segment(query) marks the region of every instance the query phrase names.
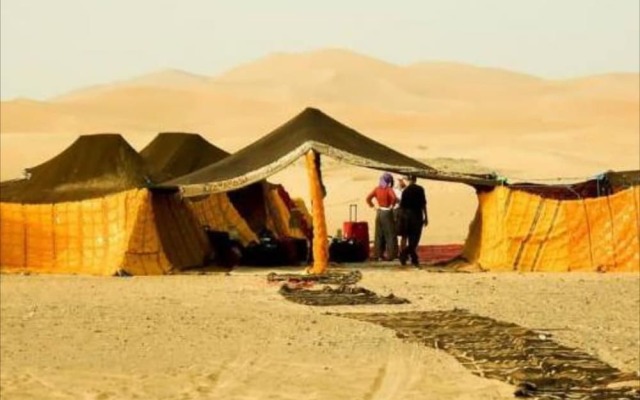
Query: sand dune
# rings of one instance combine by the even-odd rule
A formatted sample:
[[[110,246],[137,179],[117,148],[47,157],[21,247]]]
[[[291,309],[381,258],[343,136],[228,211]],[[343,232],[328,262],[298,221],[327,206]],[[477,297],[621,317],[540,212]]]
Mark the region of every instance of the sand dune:
[[[3,116],[0,120],[0,132],[4,133],[23,132],[35,132],[39,129],[43,129],[46,132],[57,132],[73,126],[73,114],[68,114],[64,108],[54,103],[43,102],[27,99],[16,99],[18,100],[4,101],[0,104],[0,110]]]
[[[370,57],[346,50],[336,49],[326,49],[304,53],[276,53],[254,61],[239,66],[222,74],[215,79],[228,82],[265,81],[283,80],[283,82],[300,81],[309,81],[309,76],[314,76],[313,72],[322,77],[317,71],[328,73],[339,71],[346,73],[364,73],[370,76],[387,76],[395,72],[398,67],[390,63]]]
[[[60,102],[73,101],[89,98],[96,95],[122,88],[143,86],[143,87],[166,88],[179,88],[183,89],[192,88],[196,88],[205,84],[209,81],[209,77],[193,74],[185,71],[174,69],[166,69],[125,80],[108,84],[104,84],[76,90],[54,98],[52,101]]]
[[[626,129],[638,128],[637,108],[640,103],[639,74],[611,74],[560,81],[548,80],[505,70],[452,63],[433,62],[399,66],[343,50],[325,50],[299,54],[276,54],[238,67],[216,77],[207,77],[174,70],[161,71],[119,82],[78,90],[47,102],[3,102],[2,133],[55,131],[60,132],[88,129],[113,121],[122,121],[111,125],[132,130],[155,131],[159,125],[184,126],[210,134],[220,116],[229,123],[228,129],[233,129],[233,124],[248,119],[264,122],[265,130],[271,121],[263,115],[276,111],[295,110],[310,105],[326,108],[339,107],[345,109],[345,114],[363,115],[354,119],[365,128],[376,125],[375,120],[390,120],[386,125],[392,126],[397,119],[399,131],[408,126],[428,132],[440,129],[473,132],[479,130],[490,132],[502,129],[527,130],[552,129],[603,123]],[[263,132],[248,132],[248,136],[257,136]],[[215,132],[224,135],[230,132]]]

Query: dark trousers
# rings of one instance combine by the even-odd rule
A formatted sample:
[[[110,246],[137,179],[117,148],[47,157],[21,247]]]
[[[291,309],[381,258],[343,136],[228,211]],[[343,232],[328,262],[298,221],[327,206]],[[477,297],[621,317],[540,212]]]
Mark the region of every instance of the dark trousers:
[[[404,218],[406,218],[405,223],[407,242],[407,246],[401,251],[400,259],[405,262],[410,256],[412,264],[417,265],[418,263],[418,256],[416,251],[420,240],[423,228],[423,219],[422,212],[416,212],[415,210],[403,210]]]
[[[395,230],[395,225],[393,211],[391,210],[382,210],[378,209],[376,215],[374,249],[374,258],[381,258],[386,250],[386,258],[390,260],[397,258],[397,238]]]

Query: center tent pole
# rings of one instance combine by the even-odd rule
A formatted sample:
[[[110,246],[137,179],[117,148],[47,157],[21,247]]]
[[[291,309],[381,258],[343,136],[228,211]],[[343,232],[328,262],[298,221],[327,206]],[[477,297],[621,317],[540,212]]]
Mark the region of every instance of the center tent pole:
[[[325,273],[328,267],[329,258],[328,247],[328,239],[326,222],[323,199],[325,194],[323,188],[319,168],[320,154],[313,150],[309,150],[306,154],[306,163],[311,197],[313,228],[313,265],[309,272],[313,274],[321,274]]]

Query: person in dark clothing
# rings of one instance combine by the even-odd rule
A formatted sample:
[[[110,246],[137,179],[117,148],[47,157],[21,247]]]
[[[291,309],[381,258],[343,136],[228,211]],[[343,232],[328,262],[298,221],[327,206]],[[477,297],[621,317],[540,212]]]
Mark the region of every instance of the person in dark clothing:
[[[417,185],[415,176],[408,176],[407,178],[409,185],[403,190],[400,205],[400,218],[404,219],[403,223],[404,233],[407,238],[407,246],[402,250],[399,258],[402,265],[405,265],[410,256],[411,262],[415,267],[419,265],[418,257],[416,251],[422,232],[423,227],[428,226],[427,204],[425,192],[421,186]]]

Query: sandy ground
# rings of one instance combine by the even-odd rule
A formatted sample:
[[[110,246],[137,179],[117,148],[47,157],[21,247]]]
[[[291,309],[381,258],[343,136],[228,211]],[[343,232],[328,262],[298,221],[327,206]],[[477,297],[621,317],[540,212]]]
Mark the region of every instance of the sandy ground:
[[[489,274],[431,273],[388,268],[365,269],[361,285],[385,295],[391,292],[410,299],[412,304],[391,306],[310,307],[287,302],[265,281],[266,270],[243,269],[229,274],[119,278],[104,278],[65,276],[1,276],[1,398],[6,399],[324,399],[512,399],[513,388],[507,384],[474,376],[446,353],[397,339],[392,331],[378,326],[328,315],[326,311],[396,311],[464,308],[479,314],[548,332],[557,341],[583,350],[627,372],[640,370],[640,280],[637,274]]]

